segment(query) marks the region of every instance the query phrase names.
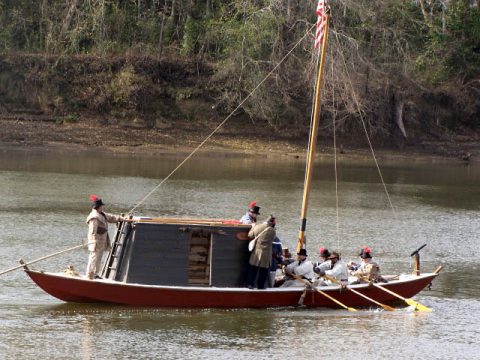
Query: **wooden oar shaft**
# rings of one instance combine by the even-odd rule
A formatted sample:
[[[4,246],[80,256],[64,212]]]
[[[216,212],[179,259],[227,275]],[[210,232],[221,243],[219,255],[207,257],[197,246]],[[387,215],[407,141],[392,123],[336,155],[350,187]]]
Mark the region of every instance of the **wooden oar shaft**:
[[[350,288],[347,287],[347,289],[362,297],[371,302],[389,311],[395,311],[395,309],[385,304],[383,304],[379,302],[374,299],[369,297],[354,289]]]
[[[380,285],[373,283],[371,284],[376,287],[381,289],[386,292],[404,301],[408,300],[407,299],[399,294],[396,293]]]
[[[312,289],[334,302],[340,306],[350,311],[357,311],[356,309],[349,307],[325,292],[315,287],[312,287]],[[306,285],[312,285],[310,281],[304,279],[297,275],[293,274],[291,274],[295,279],[300,281]]]
[[[402,300],[409,305],[415,307],[415,311],[422,311],[427,312],[431,311],[431,309],[417,302],[412,299],[408,299],[396,293],[391,290],[384,287],[378,284],[371,282],[369,283],[371,284],[377,288],[382,290]],[[365,281],[369,280],[362,277],[359,277]]]
[[[62,254],[79,248],[87,246],[87,244],[81,244],[55,253],[47,255],[24,264],[14,267],[11,268],[4,271],[0,272],[0,276],[4,274],[8,273],[21,268],[25,266],[30,265],[43,260]]]
[[[367,278],[362,276],[357,275],[356,277],[360,279],[361,280],[365,281],[378,288],[400,299],[405,301],[407,299],[400,295],[386,288],[371,281]]]
[[[374,299],[367,296],[358,291],[347,286],[346,289],[375,304],[389,311],[395,311],[395,309],[387,305],[383,304],[379,302]],[[327,275],[324,275],[323,277],[337,284],[341,284],[340,283],[338,280],[331,277]]]
[[[325,292],[317,288],[315,288],[315,290],[332,301],[344,308],[348,310],[352,311],[351,308],[346,305],[342,303]],[[355,311],[357,310],[352,310]]]

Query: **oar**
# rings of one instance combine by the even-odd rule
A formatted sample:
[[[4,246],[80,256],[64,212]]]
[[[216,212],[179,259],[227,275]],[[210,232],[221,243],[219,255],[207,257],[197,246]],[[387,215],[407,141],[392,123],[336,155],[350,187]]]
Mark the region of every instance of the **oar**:
[[[354,311],[352,312],[358,311],[354,308],[350,307],[342,303],[330,295],[319,289],[315,287],[313,287],[311,282],[299,276],[294,274],[289,274],[292,276],[296,279],[309,286],[316,291],[340,306],[348,310],[349,311]]]
[[[43,260],[62,254],[79,248],[87,246],[89,244],[81,244],[55,253],[45,256],[42,257],[15,267],[0,272],[0,276],[2,275],[13,271],[24,267],[25,266],[30,265]]]
[[[381,303],[365,295],[358,291],[347,286],[346,289],[349,290],[354,293],[375,304],[379,306],[388,311],[395,311],[395,308],[389,306]],[[332,282],[341,285],[340,281],[327,275],[323,275],[324,278],[331,281]]]
[[[412,299],[408,299],[396,293],[391,290],[384,287],[378,284],[371,282],[370,283],[370,284],[394,296],[402,300],[406,303],[411,306],[413,306],[415,311],[424,312],[430,312],[433,310],[417,302]],[[369,280],[362,277],[359,277],[365,281]]]
[[[306,296],[307,291],[309,287],[310,286],[306,285],[304,290],[301,295],[298,301],[297,306],[303,306],[304,300]]]

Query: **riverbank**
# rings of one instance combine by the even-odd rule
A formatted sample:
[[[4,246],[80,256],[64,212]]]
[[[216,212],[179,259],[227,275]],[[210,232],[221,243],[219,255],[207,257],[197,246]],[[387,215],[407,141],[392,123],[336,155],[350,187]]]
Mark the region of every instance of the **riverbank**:
[[[0,116],[0,144],[4,147],[16,147],[38,149],[56,149],[64,151],[96,151],[144,155],[156,155],[168,153],[188,154],[200,144],[219,124],[213,121],[193,122],[186,120],[175,120],[172,124],[159,122],[155,128],[147,128],[142,123],[118,124],[105,124],[94,118],[77,121],[47,117],[39,115],[13,114]],[[247,119],[234,117],[213,135],[202,147],[202,152],[213,154],[235,156],[256,156],[275,157],[282,156],[304,158],[306,150],[306,136],[288,132],[273,131],[267,124],[255,123]],[[430,161],[444,158],[461,161],[480,162],[480,134],[456,135],[450,138],[418,140],[414,143],[407,143],[394,147],[390,147],[380,144],[373,144],[376,156],[386,159],[404,159],[410,161]],[[350,139],[337,139],[338,152],[341,157],[355,159],[371,159],[371,154],[367,141],[364,137],[355,142]],[[320,156],[333,157],[333,139],[320,138],[317,150]]]
[[[1,55],[0,98],[0,142],[4,144],[34,147],[59,147],[69,151],[92,148],[125,153],[155,154],[169,152],[188,153],[197,147],[222,121],[246,94],[241,92],[233,97],[225,88],[224,80],[219,79],[214,64],[203,62],[199,63],[184,57],[164,58],[118,56],[103,58],[88,55],[63,57],[32,54],[16,54],[15,56]],[[456,102],[446,102],[444,97],[437,98],[427,91],[415,95],[415,101],[404,99],[398,103],[377,96],[371,105],[383,114],[384,123],[376,122],[380,117],[372,113],[364,118],[374,147],[378,155],[393,158],[420,159],[439,158],[479,160],[480,156],[480,131],[467,120],[448,127],[453,116],[465,119],[476,118],[475,112],[466,113],[458,111]],[[305,155],[310,111],[310,94],[296,93],[297,104],[275,115],[252,108],[253,104],[245,104],[204,146],[206,151],[253,156],[292,156],[300,158]],[[359,119],[351,116],[342,117],[337,113],[337,144],[342,156],[355,158],[362,157],[371,158],[369,146]],[[330,157],[333,152],[331,104],[326,100],[321,119],[318,152]],[[258,105],[263,103],[262,96],[251,100]],[[271,99],[272,84],[266,84]]]

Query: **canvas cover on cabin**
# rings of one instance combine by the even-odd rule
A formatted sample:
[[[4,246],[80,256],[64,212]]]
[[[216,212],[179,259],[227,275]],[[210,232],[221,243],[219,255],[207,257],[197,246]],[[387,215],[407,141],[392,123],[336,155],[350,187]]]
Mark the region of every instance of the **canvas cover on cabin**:
[[[149,222],[136,222],[134,223],[123,223],[117,233],[103,271],[103,277],[122,282],[152,285],[189,286],[244,287],[246,282],[249,255],[247,234],[250,226],[236,226],[230,225],[220,226],[189,224],[172,224]]]

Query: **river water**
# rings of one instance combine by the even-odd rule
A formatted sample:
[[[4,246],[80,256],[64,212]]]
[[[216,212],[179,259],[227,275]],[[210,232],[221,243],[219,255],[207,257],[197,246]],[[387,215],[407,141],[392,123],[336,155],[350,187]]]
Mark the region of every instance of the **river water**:
[[[367,308],[356,313],[339,310],[277,309],[255,310],[170,310],[101,305],[67,304],[51,297],[38,288],[19,270],[0,277],[0,359],[128,359],[207,359],[322,358],[346,359],[366,357],[373,359],[480,359],[479,331],[480,311],[479,243],[480,223],[480,166],[449,161],[423,162],[381,161],[382,172],[396,213],[391,209],[374,164],[370,161],[341,160],[338,169],[338,227],[333,164],[324,158],[316,166],[308,217],[307,245],[313,260],[320,245],[340,250],[345,259],[354,259],[362,245],[370,246],[384,273],[410,272],[409,254],[420,245],[428,244],[422,251],[422,270],[432,271],[441,264],[445,268],[430,290],[424,290],[414,299],[434,310],[430,313],[413,313],[405,309],[392,313]],[[139,156],[9,148],[0,150],[0,271],[17,265],[20,257],[27,261],[79,244],[86,235],[85,219],[90,209],[89,195],[94,193],[102,197],[111,213],[127,212],[161,181],[183,158],[175,155]],[[239,219],[251,200],[257,200],[264,218],[271,213],[277,216],[277,231],[283,242],[291,248],[295,248],[302,194],[304,161],[293,158],[249,158],[200,154],[192,159],[137,209],[137,215]],[[31,268],[62,272],[69,263],[83,273],[87,258],[86,250],[78,250],[35,264]]]

